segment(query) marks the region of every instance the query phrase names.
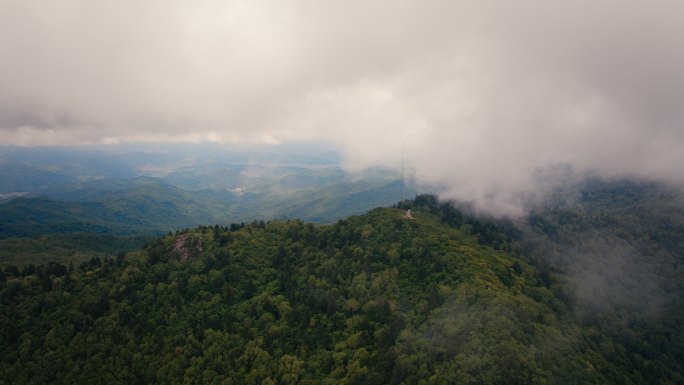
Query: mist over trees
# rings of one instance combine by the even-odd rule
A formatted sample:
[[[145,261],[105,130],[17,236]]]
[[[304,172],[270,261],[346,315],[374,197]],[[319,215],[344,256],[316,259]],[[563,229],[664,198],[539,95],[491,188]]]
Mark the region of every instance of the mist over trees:
[[[677,326],[683,319],[680,255],[676,240],[658,256],[640,262],[649,266],[667,254],[671,259],[656,285],[666,295],[657,312],[644,313],[628,304],[602,297],[600,307],[585,302],[573,287],[574,273],[563,266],[569,260],[541,259],[548,249],[563,244],[565,237],[580,237],[575,225],[625,231],[623,238],[636,244],[647,239],[612,221],[626,213],[611,212],[599,217],[568,207],[530,217],[529,227],[505,221],[477,217],[424,195],[393,208],[376,210],[321,227],[297,220],[209,226],[183,230],[148,243],[141,251],[69,266],[56,264],[5,269],[0,278],[0,328],[2,335],[0,366],[3,380],[10,383],[273,383],[425,384],[429,383],[544,384],[591,383],[682,383],[684,337]],[[595,190],[640,199],[644,191],[633,196],[629,186],[610,186]],[[410,208],[415,219],[406,219],[404,211]],[[657,244],[671,238],[664,232]]]

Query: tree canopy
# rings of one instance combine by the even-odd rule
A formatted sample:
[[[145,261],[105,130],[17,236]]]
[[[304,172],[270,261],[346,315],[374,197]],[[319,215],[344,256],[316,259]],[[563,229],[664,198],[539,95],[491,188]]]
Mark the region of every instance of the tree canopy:
[[[94,258],[75,267],[54,264],[5,269],[0,276],[0,383],[259,384],[619,384],[684,383],[684,341],[674,322],[682,318],[681,305],[639,323],[627,315],[613,314],[609,320],[587,318],[568,289],[567,276],[560,270],[538,264],[514,228],[504,223],[475,219],[424,196],[395,208],[384,208],[319,227],[298,220],[261,222],[229,226],[203,226],[157,239],[139,251],[113,258]],[[403,209],[411,207],[414,219],[405,219]]]

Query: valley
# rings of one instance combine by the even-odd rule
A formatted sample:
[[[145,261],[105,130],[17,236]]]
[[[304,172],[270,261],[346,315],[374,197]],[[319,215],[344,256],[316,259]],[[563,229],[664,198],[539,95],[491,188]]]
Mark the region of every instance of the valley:
[[[0,163],[0,179],[5,181],[0,192],[5,197],[0,206],[0,266],[10,263],[21,265],[45,260],[52,252],[55,261],[68,262],[75,256],[78,263],[90,252],[112,256],[121,251],[130,251],[141,246],[144,242],[171,231],[208,224],[226,225],[265,219],[299,218],[318,223],[327,223],[380,206],[391,204],[399,199],[402,182],[395,171],[383,169],[372,169],[357,173],[344,172],[336,154],[326,149],[304,156],[298,147],[267,152],[259,150],[233,152],[223,147],[199,146],[168,147],[160,145],[142,148],[134,152],[127,148],[118,152],[111,149],[32,149],[0,148],[0,159],[13,159]],[[97,235],[102,242],[94,249],[92,242],[72,242],[68,251],[59,246],[51,250],[52,239],[62,237],[83,238],[89,234]],[[419,191],[415,184],[404,184],[407,197]],[[19,246],[28,244],[29,240],[33,245],[40,244],[40,253],[32,253],[35,248]],[[18,167],[23,173],[22,179],[14,176]]]
[[[371,169],[355,174],[344,173],[340,165],[317,160],[307,165],[189,164],[186,157],[179,167],[154,168],[154,176],[113,165],[111,159],[91,169],[81,164],[77,176],[58,162],[49,168],[61,171],[63,180],[56,184],[53,174],[33,173],[2,193],[13,197],[0,204],[0,356],[0,383],[274,383],[425,384],[429,383],[540,384],[625,384],[684,383],[684,335],[677,326],[684,321],[684,203],[681,191],[661,184],[630,180],[589,179],[551,194],[522,217],[497,218],[477,213],[469,203],[440,201],[435,195],[417,194],[422,187],[406,182],[402,190],[416,199],[397,201],[403,183],[392,170]],[[10,191],[32,186],[29,192]]]

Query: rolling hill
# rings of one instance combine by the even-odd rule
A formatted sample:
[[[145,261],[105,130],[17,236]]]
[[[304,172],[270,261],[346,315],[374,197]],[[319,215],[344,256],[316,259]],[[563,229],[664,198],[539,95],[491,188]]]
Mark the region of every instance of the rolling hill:
[[[0,369],[5,383],[248,383],[425,384],[429,383],[530,384],[647,384],[684,382],[684,335],[678,327],[684,319],[681,283],[667,285],[667,281],[679,278],[682,269],[670,266],[657,285],[669,294],[658,308],[643,312],[629,304],[604,296],[599,304],[584,302],[574,282],[577,271],[567,268],[570,259],[539,258],[564,240],[542,240],[550,234],[569,233],[579,219],[551,221],[561,209],[540,212],[520,223],[478,217],[425,195],[394,208],[379,209],[320,227],[299,220],[255,222],[246,225],[204,226],[160,238],[139,251],[114,259],[93,259],[72,270],[57,264],[4,270],[0,294],[2,342]],[[580,215],[587,228],[607,226],[619,235],[620,224]],[[602,185],[596,190],[631,196],[629,185]],[[661,259],[642,254],[641,266],[650,266]],[[665,248],[672,258],[681,258],[676,248]],[[578,213],[577,205],[562,210]],[[411,207],[413,220],[403,215]],[[610,213],[615,219],[626,213]]]

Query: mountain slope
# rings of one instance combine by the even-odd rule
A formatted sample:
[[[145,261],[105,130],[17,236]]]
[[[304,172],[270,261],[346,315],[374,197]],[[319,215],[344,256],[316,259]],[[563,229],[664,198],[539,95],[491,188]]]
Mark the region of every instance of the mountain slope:
[[[210,223],[222,218],[220,209],[228,204],[221,197],[199,193],[192,194],[179,189],[154,178],[136,178],[131,179],[90,182],[51,194],[49,198],[18,198],[0,205],[0,214],[2,230],[0,234],[2,238],[17,236],[36,236],[57,233],[81,232],[108,233],[116,235],[130,235],[142,232],[157,232],[186,227],[195,226],[206,221]]]
[[[0,325],[2,332],[0,372],[5,383],[224,383],[377,384],[479,383],[492,384],[643,383],[682,382],[682,366],[654,355],[654,343],[645,340],[636,348],[594,326],[586,325],[576,318],[572,302],[562,296],[563,276],[543,277],[540,270],[507,252],[487,245],[507,236],[497,225],[466,218],[464,226],[451,226],[438,215],[414,202],[414,219],[405,218],[403,209],[380,209],[330,225],[318,227],[298,221],[255,222],[246,226],[204,227],[160,239],[141,251],[119,260],[93,260],[72,273],[54,266],[30,271],[7,271],[2,278]],[[632,366],[627,358],[637,354],[651,366]]]
[[[7,194],[17,192],[27,192],[47,188],[51,186],[73,182],[73,179],[67,176],[59,174],[55,172],[42,169],[18,162],[4,160],[0,158],[0,194]]]

